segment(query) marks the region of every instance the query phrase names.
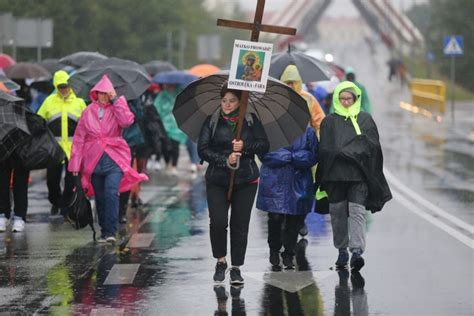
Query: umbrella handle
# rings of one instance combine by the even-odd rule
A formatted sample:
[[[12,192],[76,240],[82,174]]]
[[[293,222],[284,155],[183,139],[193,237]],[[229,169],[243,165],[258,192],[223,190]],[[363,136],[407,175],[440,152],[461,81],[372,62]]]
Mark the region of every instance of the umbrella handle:
[[[229,163],[227,159],[226,161],[227,167],[232,170],[238,170],[240,166],[240,156],[237,156],[236,158],[236,162],[235,166],[233,166],[230,164]]]

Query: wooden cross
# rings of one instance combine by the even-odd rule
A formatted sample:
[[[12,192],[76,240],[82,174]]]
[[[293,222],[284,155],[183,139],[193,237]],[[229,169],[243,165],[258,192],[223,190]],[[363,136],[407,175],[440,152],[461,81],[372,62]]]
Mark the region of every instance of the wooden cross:
[[[220,19],[217,20],[217,25],[227,27],[250,30],[252,31],[250,40],[253,42],[258,42],[259,38],[260,32],[266,32],[290,35],[296,35],[296,29],[292,28],[270,25],[261,24],[264,12],[265,0],[257,0],[256,10],[253,23],[239,21]],[[239,119],[237,127],[236,140],[240,140],[243,123],[248,104],[249,92],[244,90],[241,95],[240,106]],[[230,202],[231,199],[235,174],[235,170],[232,170],[230,178],[229,188],[227,197]]]
[[[244,22],[231,20],[219,19],[217,21],[217,25],[227,27],[242,29],[252,30],[251,41],[256,42],[259,40],[260,31],[265,32],[292,35],[296,35],[296,29],[292,28],[270,25],[261,24],[262,21],[265,3],[265,0],[257,0],[256,10],[253,23]]]

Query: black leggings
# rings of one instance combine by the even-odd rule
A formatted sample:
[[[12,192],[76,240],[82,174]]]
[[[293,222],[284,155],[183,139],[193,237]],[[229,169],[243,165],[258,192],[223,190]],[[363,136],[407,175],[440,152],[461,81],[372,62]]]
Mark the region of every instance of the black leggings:
[[[248,230],[252,208],[257,189],[257,184],[247,184],[235,185],[234,188],[231,201],[227,201],[227,195],[228,187],[206,183],[210,222],[210,234],[213,256],[217,258],[225,257],[227,253],[227,228],[229,225],[229,206],[231,207],[230,220],[231,265],[240,266],[244,264],[246,250],[247,246]]]
[[[28,205],[28,186],[29,170],[24,169],[22,166],[15,162],[15,158],[11,157],[0,163],[0,214],[4,214],[9,219],[11,210],[10,191],[10,180],[13,171],[13,190],[14,210],[15,216],[21,217],[25,221]]]
[[[167,165],[168,165],[170,162],[173,167],[176,167],[178,162],[180,151],[180,143],[174,140],[170,139],[170,146],[169,150],[164,150],[163,153],[163,157]]]
[[[304,222],[306,215],[292,215],[273,213],[268,213],[268,242],[270,250],[273,251],[279,252],[282,246],[284,246],[284,250],[282,254],[283,257],[293,257],[295,254],[295,249],[299,231]]]

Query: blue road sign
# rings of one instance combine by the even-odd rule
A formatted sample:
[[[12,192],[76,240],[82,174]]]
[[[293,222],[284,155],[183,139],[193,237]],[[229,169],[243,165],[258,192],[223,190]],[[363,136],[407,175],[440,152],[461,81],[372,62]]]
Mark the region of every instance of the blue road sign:
[[[446,57],[447,56],[458,56],[463,55],[464,51],[464,47],[463,38],[462,36],[452,35],[450,36],[445,36],[444,39],[443,51]]]

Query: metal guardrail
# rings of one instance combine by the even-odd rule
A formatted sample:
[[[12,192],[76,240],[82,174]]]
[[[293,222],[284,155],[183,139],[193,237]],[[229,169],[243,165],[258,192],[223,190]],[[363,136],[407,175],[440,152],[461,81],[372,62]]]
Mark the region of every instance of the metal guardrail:
[[[410,82],[410,89],[412,97],[412,101],[413,105],[424,108],[436,111],[443,114],[445,113],[446,90],[446,86],[444,82],[439,80],[419,79],[412,79]]]

